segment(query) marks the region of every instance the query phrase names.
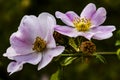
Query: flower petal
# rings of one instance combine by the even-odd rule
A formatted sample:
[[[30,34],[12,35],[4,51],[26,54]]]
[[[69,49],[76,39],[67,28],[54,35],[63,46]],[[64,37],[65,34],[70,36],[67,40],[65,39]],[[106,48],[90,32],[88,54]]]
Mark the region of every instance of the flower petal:
[[[115,30],[116,30],[115,26],[100,26],[95,28],[94,27],[93,31],[95,34],[93,37],[93,39],[101,40],[109,38],[114,34],[111,33]]]
[[[54,27],[56,25],[56,21],[54,17],[55,16],[50,15],[52,14],[46,13],[41,13],[38,18],[39,18],[39,21],[41,25],[43,28],[42,28],[44,32],[45,36],[44,40],[47,42],[47,48],[52,48],[56,47],[56,45],[55,41],[53,37]]]
[[[65,13],[68,18],[72,21],[76,18],[80,18],[79,17],[74,11],[69,11]]]
[[[91,21],[93,25],[99,26],[101,24],[105,21],[106,17],[106,12],[105,8],[101,7],[102,8],[98,8],[98,9],[92,17]]]
[[[44,52],[44,54],[49,55],[53,57],[55,57],[59,55],[64,51],[65,47],[63,46],[57,46],[56,48],[48,49]]]
[[[58,11],[57,10],[55,14],[56,16],[56,17],[61,19],[62,21],[63,22],[68,25],[70,26],[74,26],[74,25],[69,17],[65,14]]]
[[[7,70],[7,72],[11,73],[10,74],[10,75],[14,73],[15,72],[22,70],[23,66],[23,63],[16,62],[12,62],[8,65]]]
[[[16,54],[15,50],[11,47],[9,47],[6,52],[6,53],[3,54],[4,57],[8,57],[8,58],[13,60],[13,56],[16,56],[20,54]]]
[[[23,34],[18,31],[18,32],[12,34],[10,38],[10,43],[12,47],[13,47],[17,54],[21,54],[21,55],[25,54],[29,54],[29,53],[33,52],[32,47],[32,43],[28,43],[30,42],[24,37],[23,38]]]
[[[77,37],[79,35],[79,31],[78,33],[74,28],[66,26],[64,26],[56,25],[55,27],[55,31],[56,31],[64,35],[71,37]]]
[[[98,33],[93,36],[93,39],[101,40],[110,38],[110,36],[111,38],[113,34],[109,32],[107,34],[106,32],[104,33],[100,32],[102,33]]]
[[[109,25],[111,26],[107,25],[109,26],[99,26],[92,29],[92,31],[97,33],[100,32],[111,32],[116,30],[115,26]]]
[[[55,16],[53,16],[50,14],[45,12],[43,13],[42,13],[38,16],[39,22],[40,23],[42,32],[44,34],[45,38],[50,30],[52,34],[54,30],[54,26],[56,25],[56,21],[54,17]]]
[[[89,3],[83,10],[80,16],[82,18],[84,18],[91,19],[91,18],[96,11],[96,7],[95,4],[91,3]]]
[[[47,43],[47,48],[55,48],[56,46],[55,39],[53,38],[53,34],[49,33],[46,38],[45,40]]]
[[[55,48],[51,49],[47,49],[43,54],[43,56],[41,61],[39,65],[38,66],[38,70],[39,70],[44,67],[48,64],[50,63],[50,62],[53,58],[54,57],[59,55],[64,51],[64,47],[62,46],[58,46]]]
[[[27,40],[33,42],[37,35],[38,36],[42,38],[44,38],[45,35],[43,33],[40,25],[39,22],[38,18],[36,16],[30,15],[32,16],[24,16],[22,20],[21,21],[19,28],[18,27],[19,30]]]
[[[15,55],[14,60],[18,61],[16,62],[21,62],[33,64],[35,65],[39,63],[42,57],[42,54],[40,53],[31,53],[29,54],[16,56]]]
[[[88,32],[84,32],[80,35],[82,36],[89,40],[91,40],[91,39],[95,33],[94,33],[90,31]]]

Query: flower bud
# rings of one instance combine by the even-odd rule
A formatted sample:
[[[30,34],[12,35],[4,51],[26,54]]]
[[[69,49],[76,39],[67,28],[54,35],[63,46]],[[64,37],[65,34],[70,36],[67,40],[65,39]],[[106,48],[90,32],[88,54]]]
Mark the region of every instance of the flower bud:
[[[82,42],[80,46],[80,50],[85,54],[88,55],[90,55],[96,51],[96,46],[93,42],[89,41],[84,41],[86,42]]]

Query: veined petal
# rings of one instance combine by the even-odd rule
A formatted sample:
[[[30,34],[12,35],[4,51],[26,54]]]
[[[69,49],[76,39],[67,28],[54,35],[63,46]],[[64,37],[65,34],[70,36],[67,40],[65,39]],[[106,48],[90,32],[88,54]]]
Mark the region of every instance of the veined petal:
[[[116,30],[115,26],[100,26],[95,28],[91,31],[95,33],[93,37],[93,39],[101,40],[106,39],[112,37],[113,34],[111,33],[115,30]]]
[[[72,21],[76,18],[80,18],[79,17],[74,11],[69,11],[65,13],[68,18]]]
[[[83,10],[80,16],[82,18],[84,18],[91,19],[91,18],[96,11],[96,7],[95,4],[91,3],[89,3]]]
[[[99,26],[100,25],[105,21],[106,17],[106,12],[105,8],[101,7],[102,8],[98,8],[94,15],[92,17],[91,21],[93,25]]]
[[[58,46],[55,48],[51,49],[47,49],[43,54],[42,60],[41,61],[39,65],[38,66],[38,70],[39,70],[44,67],[48,64],[50,63],[53,58],[54,57],[59,55],[64,51],[64,47],[62,46]]]
[[[55,31],[56,31],[64,35],[71,37],[77,37],[79,35],[79,31],[78,33],[74,28],[66,26],[64,26],[56,25],[55,27]]]
[[[23,66],[24,63],[19,62],[21,63],[17,62],[12,62],[8,65],[7,70],[7,72],[11,73],[10,74],[10,75],[14,73],[15,72],[22,70]]]
[[[92,29],[92,32],[96,33],[101,32],[112,32],[116,30],[115,26],[111,25],[107,25],[109,26],[99,26]]]
[[[15,55],[14,60],[16,60],[17,62],[21,62],[33,64],[35,65],[39,63],[42,57],[42,53],[31,53],[29,54],[16,56]]]
[[[55,14],[56,16],[56,17],[61,19],[63,23],[64,23],[70,26],[74,26],[74,25],[70,18],[65,14],[58,11],[57,10]]]
[[[18,31],[18,32],[12,34],[10,38],[10,43],[12,47],[13,49],[14,47],[14,51],[15,50],[17,54],[22,54],[20,55],[28,54],[32,52],[33,52],[32,47],[32,43],[29,43],[29,42],[25,37],[24,38],[22,33]]]

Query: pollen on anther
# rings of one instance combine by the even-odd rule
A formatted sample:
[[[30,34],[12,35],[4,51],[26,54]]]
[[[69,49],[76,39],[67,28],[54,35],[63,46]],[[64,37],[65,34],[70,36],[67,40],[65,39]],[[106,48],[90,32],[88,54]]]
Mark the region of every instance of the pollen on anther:
[[[89,20],[85,18],[83,18],[75,17],[73,21],[73,23],[77,31],[88,31],[90,28],[91,24],[90,20]]]
[[[33,45],[33,48],[31,48],[37,52],[40,52],[44,50],[46,47],[46,41],[45,41],[41,38],[40,37],[36,37],[35,41]]]

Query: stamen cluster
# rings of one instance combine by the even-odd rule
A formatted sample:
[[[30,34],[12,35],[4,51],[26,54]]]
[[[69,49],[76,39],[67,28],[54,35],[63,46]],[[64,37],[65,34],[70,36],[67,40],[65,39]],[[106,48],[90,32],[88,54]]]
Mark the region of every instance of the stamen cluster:
[[[73,23],[75,27],[78,31],[83,31],[84,32],[89,30],[91,25],[90,20],[89,20],[85,18],[80,18],[76,17],[73,21]]]

